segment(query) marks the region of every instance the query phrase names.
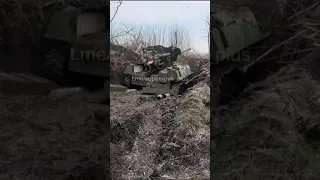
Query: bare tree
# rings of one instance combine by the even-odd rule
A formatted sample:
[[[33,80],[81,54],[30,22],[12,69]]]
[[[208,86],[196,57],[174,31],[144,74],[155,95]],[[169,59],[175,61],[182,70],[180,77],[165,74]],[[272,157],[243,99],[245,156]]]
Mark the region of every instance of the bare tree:
[[[115,12],[110,20],[110,37],[111,43],[115,38],[123,36],[131,32],[133,29],[126,26],[122,27],[124,28],[120,28],[114,29],[113,22],[113,21],[117,14],[121,5],[122,5],[122,0],[119,0]]]
[[[208,15],[207,18],[206,23],[208,31],[207,29],[208,38],[207,36],[208,48],[208,53],[210,57],[210,34],[211,36],[210,31],[210,15]]]
[[[206,38],[207,38],[208,48],[208,53],[210,56],[210,15],[208,15],[206,19],[204,21],[206,25],[206,29],[205,30],[207,35],[203,37]]]
[[[176,46],[182,49],[186,49],[190,48],[191,44],[191,39],[189,35],[189,31],[182,26],[177,25],[179,24],[175,24],[170,27],[170,31],[169,35],[170,41],[168,45],[175,46]]]
[[[186,49],[190,47],[192,41],[189,35],[189,31],[182,26],[175,24],[168,25],[160,24],[155,25],[143,24],[130,24],[128,23],[122,26],[127,27],[131,27],[132,31],[128,32],[126,35],[114,38],[124,46],[130,46],[136,48],[141,44],[148,45],[153,45],[158,44],[166,46],[176,46],[182,49]],[[115,34],[115,32],[112,33]]]
[[[124,36],[130,33],[133,29],[134,28],[130,28],[126,26],[125,26],[122,28],[117,28],[115,31],[114,29],[111,25],[110,38],[111,42],[115,39],[119,37]]]

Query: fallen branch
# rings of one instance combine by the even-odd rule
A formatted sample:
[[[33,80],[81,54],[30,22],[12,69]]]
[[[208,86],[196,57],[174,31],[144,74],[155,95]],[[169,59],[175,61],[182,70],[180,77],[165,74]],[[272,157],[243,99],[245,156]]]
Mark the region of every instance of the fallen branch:
[[[310,10],[318,5],[319,5],[320,2],[316,3],[309,7],[303,10],[296,13],[288,18],[290,20],[297,16]]]
[[[249,68],[256,63],[265,57],[273,51],[278,48],[285,44],[294,39],[305,32],[306,31],[299,31],[301,32],[297,33],[293,36],[274,46],[260,56],[250,63],[243,68],[242,69],[243,72],[246,72],[248,69]]]
[[[61,2],[61,0],[54,0],[47,2],[42,5],[41,4],[41,8],[45,8],[56,4],[57,3]]]

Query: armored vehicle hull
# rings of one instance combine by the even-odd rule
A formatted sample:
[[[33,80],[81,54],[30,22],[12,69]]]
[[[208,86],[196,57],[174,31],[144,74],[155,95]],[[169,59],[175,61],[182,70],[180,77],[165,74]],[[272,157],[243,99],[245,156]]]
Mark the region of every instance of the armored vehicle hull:
[[[160,98],[170,96],[176,96],[182,93],[185,89],[187,85],[188,78],[193,75],[193,73],[189,65],[184,65],[176,63],[173,66],[167,67],[160,71],[156,73],[149,71],[143,71],[143,64],[131,64],[126,67],[124,74],[125,74],[124,85],[131,88],[136,88],[141,89],[143,94],[151,94],[156,95]]]
[[[49,20],[43,40],[43,62],[38,71],[39,75],[43,76],[56,82],[61,85],[84,84],[93,82],[93,80],[99,80],[101,86],[103,87],[103,81],[109,77],[109,68],[108,51],[109,43],[108,18],[109,8],[102,6],[96,6],[98,7],[80,8],[69,7],[60,12],[55,13]]]
[[[245,68],[254,63],[254,57],[248,49],[269,36],[269,33],[263,32],[260,28],[252,11],[247,7],[233,7],[213,5],[211,9],[211,17],[213,24],[211,31],[211,59],[212,63],[211,74],[211,79],[214,99],[211,100],[215,107],[216,106],[228,103],[242,89],[247,86],[245,79]]]
[[[180,64],[176,62],[179,55],[182,53],[180,49],[172,46],[170,47],[166,47],[159,45],[154,46],[149,46],[142,48],[143,59],[141,63],[131,64],[127,65],[124,72],[124,85],[130,88],[134,88],[141,89],[143,94],[153,94],[159,97],[165,97],[171,95],[176,96],[182,93],[184,88],[187,84],[187,80],[193,73],[189,65],[185,64]],[[189,49],[184,51],[189,51]]]

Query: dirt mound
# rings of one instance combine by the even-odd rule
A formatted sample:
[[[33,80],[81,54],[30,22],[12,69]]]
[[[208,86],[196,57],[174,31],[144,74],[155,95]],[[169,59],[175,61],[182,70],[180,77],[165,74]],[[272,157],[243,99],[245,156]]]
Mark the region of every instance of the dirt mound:
[[[183,97],[178,105],[173,117],[170,121],[165,122],[166,126],[168,129],[164,136],[165,138],[161,147],[161,152],[158,156],[158,167],[156,174],[160,177],[166,179],[209,179],[210,175],[210,170],[209,166],[210,156],[209,157],[210,145],[209,139],[210,133],[210,119],[209,121],[210,110],[208,105],[210,101],[210,89],[205,83],[199,83]]]
[[[194,76],[195,76],[193,80],[194,84],[195,84],[202,81],[207,82],[205,83],[210,84],[210,59],[204,58],[203,58],[199,55],[195,57],[189,57],[183,56],[178,58],[178,62],[188,64],[193,72],[194,72]]]
[[[132,51],[122,46],[111,44],[110,45],[110,53],[112,57],[110,58],[117,58],[121,57],[124,58],[125,61],[134,62],[138,62],[136,61],[140,59],[139,55]]]
[[[118,45],[110,44],[110,68],[111,66],[110,72],[111,80],[113,84],[119,84],[120,81],[121,83],[123,79],[123,75],[124,69],[126,64],[132,62],[136,63],[140,61],[140,59],[139,55],[132,51],[124,47]]]
[[[1,111],[0,120],[0,144],[1,148],[0,153],[1,160],[0,165],[0,179],[64,179],[66,180],[88,178],[105,179],[109,176],[106,172],[108,168],[109,161],[107,156],[109,151],[108,146],[104,143],[109,142],[108,131],[108,116],[104,109],[109,108],[96,101],[103,95],[90,95],[85,93],[69,97],[56,99],[52,99],[44,96],[16,96],[12,97],[1,95],[0,107]]]
[[[249,96],[244,95],[242,101],[236,102],[226,109],[218,111],[211,115],[213,123],[211,134],[212,138],[211,142],[216,146],[211,148],[212,159],[211,164],[213,169],[215,169],[213,176],[217,179],[228,179],[232,178],[241,179],[316,179],[320,176],[317,167],[320,165],[318,149],[320,147],[318,142],[311,139],[318,139],[320,134],[319,123],[319,107],[320,109],[319,99],[320,83],[313,78],[313,74],[303,68],[302,64],[306,64],[306,61],[302,61],[284,68],[274,75],[260,83],[249,87],[246,92]]]

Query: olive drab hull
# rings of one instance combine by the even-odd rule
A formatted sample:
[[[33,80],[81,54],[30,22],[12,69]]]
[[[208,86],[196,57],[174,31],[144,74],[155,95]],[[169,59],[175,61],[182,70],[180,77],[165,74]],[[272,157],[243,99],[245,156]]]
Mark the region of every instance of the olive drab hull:
[[[211,21],[213,25],[211,29],[211,38],[210,42],[211,50],[211,60],[213,64],[211,70],[211,81],[215,98],[211,100],[213,105],[217,106],[228,103],[231,99],[237,95],[245,85],[245,80],[243,80],[246,72],[244,72],[242,67],[254,61],[253,57],[247,49],[253,46],[269,36],[270,34],[261,30],[254,14],[248,7],[236,7],[216,5],[211,5]]]
[[[269,36],[269,33],[261,32],[257,22],[255,16],[248,7],[242,7],[234,8],[236,7],[218,6],[213,6],[212,10],[212,20],[214,25],[212,31],[212,40],[211,46],[215,61],[220,61],[230,57],[250,46],[256,43]]]
[[[143,86],[142,92],[146,94],[154,94],[161,95],[164,97],[168,97],[171,95],[176,96],[180,94],[180,87],[186,83],[188,82],[188,77],[190,77],[193,73],[189,65],[180,65],[178,64],[171,67],[169,67],[162,71],[157,74],[150,76],[150,80],[153,81],[148,84],[148,86],[144,87]],[[176,86],[177,88],[174,87]]]
[[[125,67],[124,74],[124,85],[128,87],[134,86],[141,89],[143,94],[153,94],[160,98],[169,97],[170,95],[174,96],[178,95],[182,92],[182,88],[187,84],[188,80],[193,74],[189,65],[175,62],[177,60],[177,51],[179,56],[181,53],[180,49],[174,49],[169,53],[166,52],[158,53],[160,50],[156,51],[156,56],[154,62],[157,62],[155,66],[148,69],[145,63],[130,64]],[[154,46],[161,50],[166,49],[170,49],[172,48],[167,48],[157,45],[159,46]],[[171,59],[175,61],[173,62],[166,62]],[[167,63],[162,66],[161,64],[165,63]],[[148,48],[152,50],[152,48]],[[173,58],[171,57],[176,56]]]

